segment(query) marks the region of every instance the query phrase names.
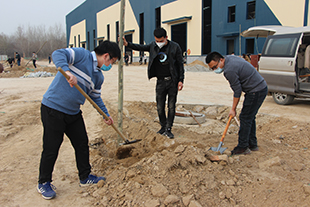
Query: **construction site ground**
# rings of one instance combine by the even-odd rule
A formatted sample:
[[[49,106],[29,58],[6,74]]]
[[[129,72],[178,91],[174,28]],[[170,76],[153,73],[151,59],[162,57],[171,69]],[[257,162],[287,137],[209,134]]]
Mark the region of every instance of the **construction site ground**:
[[[40,156],[42,149],[42,124],[40,118],[40,103],[43,95],[54,78],[20,78],[26,72],[46,71],[56,73],[56,68],[45,61],[38,61],[38,68],[34,69],[32,65],[9,68],[5,66],[5,73],[0,73],[0,206],[12,207],[33,206],[128,206],[141,207],[187,206],[191,207],[208,206],[310,206],[310,179],[309,174],[310,158],[310,100],[295,100],[292,105],[285,106],[277,105],[269,95],[266,99],[257,116],[257,133],[259,150],[248,155],[230,156],[230,151],[237,145],[238,127],[233,120],[224,141],[227,159],[219,162],[211,162],[208,157],[215,154],[207,150],[211,147],[217,147],[227,122],[233,95],[228,83],[223,76],[210,72],[192,72],[188,66],[185,75],[184,89],[178,93],[177,111],[191,110],[206,115],[206,120],[201,127],[194,125],[175,124],[172,130],[176,138],[172,139],[156,134],[160,127],[156,120],[157,114],[155,100],[155,79],[147,80],[146,65],[124,66],[124,87],[123,132],[130,140],[142,138],[142,142],[120,147],[117,144],[117,135],[113,128],[104,124],[102,116],[87,102],[81,107],[89,137],[90,159],[93,173],[107,178],[106,182],[92,187],[79,187],[78,173],[76,168],[74,151],[67,137],[64,138],[54,170],[53,179],[57,194],[56,199],[46,200],[36,191]],[[104,72],[105,81],[102,87],[102,97],[117,126],[118,98],[118,68],[115,64],[110,72]],[[242,98],[237,111],[241,112]]]

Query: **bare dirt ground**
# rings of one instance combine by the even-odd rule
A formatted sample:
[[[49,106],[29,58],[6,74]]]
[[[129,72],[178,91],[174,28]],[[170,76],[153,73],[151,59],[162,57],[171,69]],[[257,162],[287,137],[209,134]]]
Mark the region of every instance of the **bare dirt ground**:
[[[257,117],[257,131],[259,150],[248,155],[228,157],[227,161],[212,162],[207,158],[210,154],[209,147],[217,147],[225,127],[232,99],[232,92],[223,76],[208,72],[187,72],[183,90],[178,95],[178,110],[186,109],[206,115],[206,121],[202,126],[177,124],[172,128],[176,138],[171,140],[156,133],[160,126],[155,120],[157,116],[155,101],[155,80],[146,80],[146,66],[124,66],[124,94],[123,133],[131,139],[142,139],[142,141],[133,145],[118,147],[116,134],[112,127],[105,125],[100,114],[87,102],[82,108],[90,142],[91,163],[95,174],[104,176],[108,179],[103,186],[79,188],[74,152],[68,139],[65,136],[54,171],[53,183],[57,188],[57,198],[46,201],[36,191],[40,155],[42,148],[42,127],[40,119],[40,100],[54,78],[17,78],[24,74],[23,67],[10,69],[10,77],[7,72],[0,74],[0,194],[0,206],[134,206],[139,207],[174,206],[308,206],[310,201],[309,154],[310,136],[310,101],[297,100],[291,106],[281,106],[274,103],[271,97],[267,97]],[[117,124],[117,84],[118,76],[116,64],[111,71],[104,73],[105,79],[102,90],[102,97]],[[227,156],[236,145],[238,128],[233,121],[224,140]],[[47,70],[56,72],[54,67],[46,67],[46,63],[39,61],[37,70],[30,66],[33,72]]]

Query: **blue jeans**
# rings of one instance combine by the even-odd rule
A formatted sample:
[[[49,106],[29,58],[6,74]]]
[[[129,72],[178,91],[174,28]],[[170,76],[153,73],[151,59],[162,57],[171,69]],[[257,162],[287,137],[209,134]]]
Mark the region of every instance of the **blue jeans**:
[[[170,128],[173,126],[173,122],[175,117],[175,109],[177,98],[178,90],[178,86],[174,83],[172,79],[168,80],[157,80],[156,89],[156,95],[157,109],[160,123],[162,127],[165,127]],[[165,106],[166,98],[168,94],[168,117],[166,117]]]
[[[266,86],[266,88],[258,92],[251,93],[247,93],[245,94],[245,98],[243,103],[243,107],[239,116],[240,122],[239,136],[238,143],[238,147],[243,148],[252,147],[256,147],[257,145],[256,128],[256,115],[264,100],[268,92],[268,88]]]

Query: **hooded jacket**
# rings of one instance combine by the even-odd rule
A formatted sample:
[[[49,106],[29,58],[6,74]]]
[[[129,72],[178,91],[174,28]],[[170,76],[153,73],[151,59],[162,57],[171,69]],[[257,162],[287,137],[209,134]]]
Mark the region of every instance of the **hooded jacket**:
[[[170,67],[169,67],[172,78],[172,79],[175,83],[182,82],[183,84],[184,78],[184,69],[183,62],[182,51],[179,45],[175,42],[167,40],[169,42],[167,46],[167,50],[169,61]],[[150,54],[148,68],[148,78],[150,79],[154,77],[156,77],[156,70],[153,66],[153,62],[160,50],[155,41],[154,41],[147,45],[144,45],[136,44],[129,42],[127,47],[133,49],[133,50],[144,51],[148,51]]]

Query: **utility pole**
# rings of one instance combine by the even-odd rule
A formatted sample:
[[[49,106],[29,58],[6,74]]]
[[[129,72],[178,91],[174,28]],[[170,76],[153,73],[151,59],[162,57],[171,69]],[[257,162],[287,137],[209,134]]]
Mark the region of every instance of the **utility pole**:
[[[124,22],[125,6],[125,0],[121,0],[120,9],[120,22],[119,45],[121,52],[121,58],[118,64],[119,81],[118,86],[118,128],[121,133],[123,130],[123,47],[124,26]],[[122,138],[118,135],[118,144],[122,142]]]

